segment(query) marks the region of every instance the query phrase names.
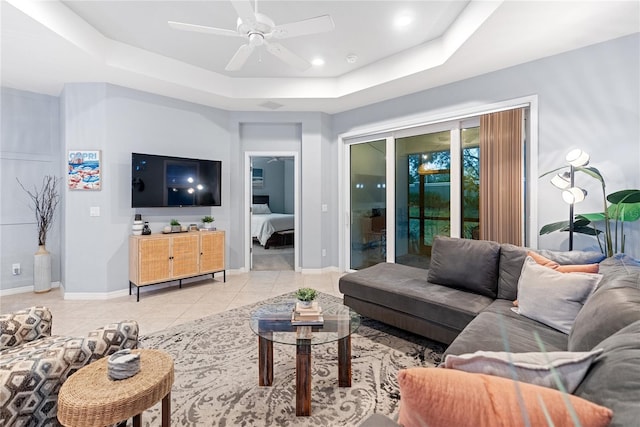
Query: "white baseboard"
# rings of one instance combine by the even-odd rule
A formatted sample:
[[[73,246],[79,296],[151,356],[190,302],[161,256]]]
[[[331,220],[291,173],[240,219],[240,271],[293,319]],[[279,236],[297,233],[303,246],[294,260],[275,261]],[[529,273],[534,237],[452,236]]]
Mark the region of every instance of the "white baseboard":
[[[103,300],[121,297],[129,295],[128,289],[114,291],[101,293],[77,292],[64,292],[64,300]]]
[[[34,285],[27,285],[29,286],[24,286],[13,288],[8,289],[0,290],[0,297],[25,293],[30,293],[34,292]],[[53,289],[61,287],[61,283],[58,281],[51,283],[51,288]]]
[[[301,269],[300,273],[305,274],[310,274],[308,275],[317,274],[323,274],[327,273],[338,272],[340,271],[338,267],[332,266],[328,266],[330,267],[326,267],[317,269]]]

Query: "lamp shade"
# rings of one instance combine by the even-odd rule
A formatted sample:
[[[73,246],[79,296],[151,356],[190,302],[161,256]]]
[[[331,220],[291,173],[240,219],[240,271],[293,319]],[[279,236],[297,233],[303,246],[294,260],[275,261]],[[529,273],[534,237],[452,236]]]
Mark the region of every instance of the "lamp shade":
[[[566,161],[571,165],[575,167],[585,166],[589,163],[590,155],[580,149],[575,149],[566,154]]]
[[[569,172],[565,172],[562,174],[557,174],[550,180],[551,184],[560,189],[563,190],[569,187],[570,187],[570,174]]]
[[[579,203],[585,199],[587,192],[581,188],[575,187],[565,189],[562,193],[562,196],[564,201],[569,204]]]

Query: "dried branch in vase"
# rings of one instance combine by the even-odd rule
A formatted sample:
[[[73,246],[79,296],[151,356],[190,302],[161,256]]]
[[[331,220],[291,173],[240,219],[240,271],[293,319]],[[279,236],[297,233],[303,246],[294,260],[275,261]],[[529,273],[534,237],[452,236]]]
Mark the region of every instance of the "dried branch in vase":
[[[54,218],[54,214],[60,200],[58,189],[59,179],[53,176],[44,175],[41,186],[39,190],[34,184],[33,190],[29,190],[16,178],[18,183],[31,199],[31,207],[35,214],[38,231],[38,245],[43,247],[46,243],[47,233],[51,227]]]

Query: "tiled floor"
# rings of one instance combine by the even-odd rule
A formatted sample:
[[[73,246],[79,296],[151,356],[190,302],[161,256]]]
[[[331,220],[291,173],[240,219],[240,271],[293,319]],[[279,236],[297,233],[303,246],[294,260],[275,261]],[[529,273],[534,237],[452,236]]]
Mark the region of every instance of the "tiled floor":
[[[214,280],[209,279],[184,284],[181,290],[177,285],[164,288],[151,286],[143,289],[138,303],[135,295],[104,300],[79,301],[75,300],[64,300],[60,288],[43,294],[25,293],[2,297],[0,304],[0,312],[4,313],[35,305],[45,305],[51,309],[53,316],[52,333],[56,335],[76,335],[83,336],[91,330],[109,323],[127,319],[136,320],[140,326],[140,336],[145,334],[230,309],[253,303],[292,291],[300,287],[311,287],[319,291],[341,297],[338,288],[338,280],[342,273],[304,274],[289,271],[254,271],[249,273],[235,274],[227,274],[226,284],[218,274]]]

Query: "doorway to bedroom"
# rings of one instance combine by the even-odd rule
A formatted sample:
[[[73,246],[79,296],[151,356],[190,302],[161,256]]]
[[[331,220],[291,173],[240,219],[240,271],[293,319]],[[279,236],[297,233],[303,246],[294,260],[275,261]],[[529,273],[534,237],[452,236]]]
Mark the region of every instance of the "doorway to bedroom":
[[[251,177],[250,190],[251,205],[250,210],[251,237],[250,248],[250,269],[256,271],[295,271],[295,156],[275,153],[250,156],[250,173]]]

